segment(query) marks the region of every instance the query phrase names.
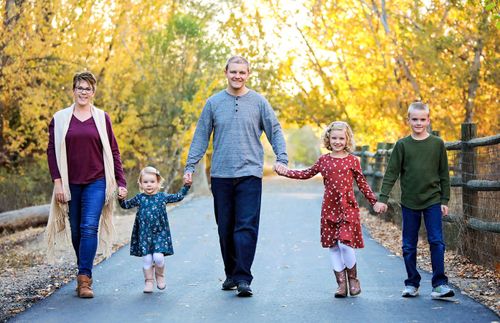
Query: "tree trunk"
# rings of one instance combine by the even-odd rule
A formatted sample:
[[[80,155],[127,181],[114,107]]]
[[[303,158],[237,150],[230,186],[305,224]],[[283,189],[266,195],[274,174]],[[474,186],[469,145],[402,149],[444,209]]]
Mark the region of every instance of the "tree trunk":
[[[419,85],[415,77],[411,72],[410,68],[403,56],[400,52],[401,50],[395,35],[393,35],[389,27],[386,9],[385,4],[385,0],[381,0],[381,9],[379,10],[376,1],[372,0],[372,10],[380,20],[380,21],[384,28],[385,33],[389,38],[392,42],[394,46],[395,58],[397,64],[402,71],[405,77],[410,84],[415,94],[415,99],[422,99],[420,90]],[[367,5],[363,0],[361,2]]]
[[[44,205],[29,207],[18,210],[11,211],[0,213],[0,232],[12,232],[25,229],[31,227],[46,225],[48,218],[50,206],[49,204]]]
[[[7,0],[5,3],[5,7],[1,9],[2,11],[1,23],[3,24],[3,32],[1,36],[3,41],[0,47],[0,79],[5,79],[4,71],[5,67],[12,63],[12,58],[6,51],[6,47],[8,47],[10,42],[16,42],[16,36],[12,32],[16,23],[20,18],[21,7],[23,6],[24,0]],[[11,98],[0,101],[0,166],[6,166],[9,154],[6,150],[6,141],[4,124],[6,120],[9,120],[9,113],[13,110]],[[0,82],[0,94],[8,90]]]
[[[345,103],[341,100],[338,88],[331,82],[330,78],[325,71],[319,60],[317,55],[312,46],[306,37],[304,33],[297,23],[295,25],[296,30],[300,33],[302,39],[306,45],[312,63],[315,67],[325,86],[332,98],[335,98],[342,114],[344,114],[347,120],[349,117],[346,107]]]
[[[477,89],[479,86],[479,75],[480,71],[481,63],[480,61],[484,45],[483,40],[483,34],[487,27],[487,23],[488,14],[486,10],[483,10],[480,23],[478,30],[478,37],[474,51],[474,60],[471,67],[470,72],[470,78],[468,86],[467,97],[465,105],[465,116],[464,123],[473,123],[474,105],[474,101],[477,93]]]
[[[4,104],[0,99],[0,166],[3,166],[6,162],[5,144],[4,133]],[[1,84],[0,86],[0,92],[3,90]],[[2,75],[1,70],[0,72],[0,78]]]

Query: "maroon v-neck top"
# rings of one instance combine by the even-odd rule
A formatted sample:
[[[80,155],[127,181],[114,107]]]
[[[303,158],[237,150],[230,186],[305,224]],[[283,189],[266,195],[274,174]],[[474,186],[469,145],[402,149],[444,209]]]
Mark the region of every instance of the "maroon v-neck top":
[[[73,115],[65,138],[66,144],[69,184],[87,184],[101,178],[105,178],[103,155],[103,147],[94,119],[91,117],[85,121],[81,121]],[[126,182],[121,162],[120,154],[117,142],[112,129],[111,121],[108,114],[105,112],[106,128],[112,152],[114,164],[115,177],[119,187],[126,187]],[[54,142],[54,119],[52,119],[49,128],[49,141],[47,150],[48,162],[52,180],[57,179],[61,177],[57,164]]]

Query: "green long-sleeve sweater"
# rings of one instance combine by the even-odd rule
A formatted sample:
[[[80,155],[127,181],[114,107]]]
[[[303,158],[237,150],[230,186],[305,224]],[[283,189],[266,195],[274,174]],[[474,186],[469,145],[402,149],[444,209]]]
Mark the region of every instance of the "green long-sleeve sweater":
[[[424,209],[432,205],[439,203],[447,205],[450,195],[450,183],[446,150],[444,143],[439,137],[432,135],[423,140],[415,140],[410,136],[400,139],[395,145],[388,164],[384,177],[379,202],[387,203],[391,189],[398,178],[400,176],[401,194],[401,204],[408,208],[418,210]]]

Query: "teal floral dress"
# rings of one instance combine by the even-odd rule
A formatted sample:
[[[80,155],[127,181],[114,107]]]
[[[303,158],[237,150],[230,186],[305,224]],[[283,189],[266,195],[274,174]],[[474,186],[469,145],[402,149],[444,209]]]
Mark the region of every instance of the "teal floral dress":
[[[176,194],[170,194],[163,192],[159,192],[153,195],[149,195],[142,193],[128,200],[119,200],[120,206],[125,209],[129,209],[134,207],[138,208],[132,232],[130,246],[130,254],[139,257],[155,253],[162,253],[166,256],[174,254],[166,208],[166,204],[182,201],[189,190],[189,186],[185,186]]]

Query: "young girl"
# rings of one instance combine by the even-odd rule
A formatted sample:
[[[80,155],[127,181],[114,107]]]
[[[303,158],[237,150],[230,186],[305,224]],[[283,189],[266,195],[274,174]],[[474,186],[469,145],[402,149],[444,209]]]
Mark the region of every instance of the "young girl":
[[[346,297],[348,293],[347,279],[349,283],[349,292],[352,297],[361,293],[360,282],[357,278],[356,260],[354,249],[364,247],[362,235],[358,203],[355,198],[353,187],[353,181],[355,180],[360,190],[372,206],[378,203],[375,196],[362,173],[359,159],[350,153],[355,147],[352,130],[347,123],[340,121],[335,121],[328,126],[323,135],[323,145],[332,152],[321,156],[312,167],[304,170],[291,170],[282,164],[276,164],[276,172],[280,175],[297,179],[309,179],[318,173],[322,174],[325,187],[321,216],[321,243],[324,248],[329,248],[332,264],[338,287],[334,297],[341,298]]]
[[[138,210],[136,216],[131,237],[130,250],[130,254],[134,256],[143,257],[143,269],[145,280],[144,294],[153,292],[153,276],[155,276],[158,289],[163,290],[166,286],[164,278],[164,256],[172,255],[174,253],[172,244],[170,231],[166,208],[166,204],[181,201],[189,190],[189,186],[185,186],[176,194],[168,194],[164,192],[159,192],[164,180],[160,175],[159,171],[153,167],[149,166],[142,169],[139,176],[138,182],[141,193],[128,200],[120,200],[120,206],[125,209],[129,209],[138,206]]]

